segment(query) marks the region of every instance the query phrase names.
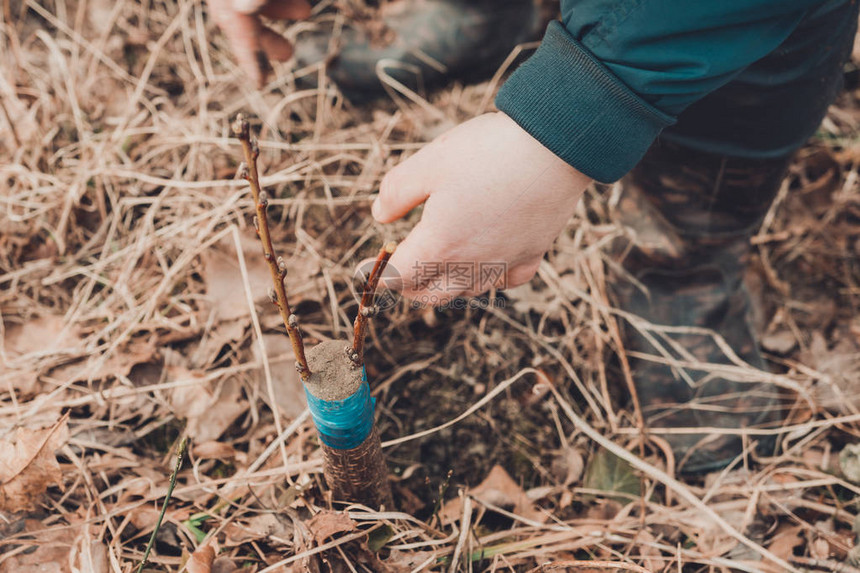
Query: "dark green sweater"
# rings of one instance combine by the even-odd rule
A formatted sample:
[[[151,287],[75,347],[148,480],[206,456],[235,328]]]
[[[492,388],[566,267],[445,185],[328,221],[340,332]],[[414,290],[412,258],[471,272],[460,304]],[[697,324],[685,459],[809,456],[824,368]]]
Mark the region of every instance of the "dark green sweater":
[[[562,0],[562,22],[552,22],[537,52],[516,71],[500,90],[495,104],[553,152],[580,171],[600,182],[614,182],[634,166],[661,131],[673,122],[685,108],[730,81],[750,65],[778,48],[810,12],[844,4],[847,0]]]

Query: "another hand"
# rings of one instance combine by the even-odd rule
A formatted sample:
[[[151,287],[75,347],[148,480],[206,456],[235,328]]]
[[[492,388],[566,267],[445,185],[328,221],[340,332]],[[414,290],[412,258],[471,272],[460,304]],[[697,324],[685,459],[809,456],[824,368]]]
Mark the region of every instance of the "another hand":
[[[286,61],[292,56],[293,50],[292,45],[282,36],[262,23],[260,17],[295,20],[307,18],[310,14],[311,8],[307,0],[208,0],[213,19],[227,37],[239,65],[258,88],[264,86],[269,67],[269,60]]]
[[[372,207],[373,216],[383,224],[396,220],[421,203],[425,203],[421,220],[397,249],[390,262],[402,278],[401,290],[408,297],[435,305],[442,304],[458,296],[477,295],[494,287],[511,287],[525,283],[533,277],[543,256],[572,216],[582,193],[591,180],[556,156],[504,114],[492,113],[475,118],[442,135],[413,156],[389,172],[382,182],[379,195]],[[474,273],[471,282],[466,276],[471,267]]]

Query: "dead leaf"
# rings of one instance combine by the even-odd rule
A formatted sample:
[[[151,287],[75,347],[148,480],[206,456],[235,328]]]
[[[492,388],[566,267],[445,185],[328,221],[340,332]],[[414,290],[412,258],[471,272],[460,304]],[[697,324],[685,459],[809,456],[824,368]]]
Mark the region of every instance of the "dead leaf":
[[[808,352],[803,353],[802,359],[824,375],[817,383],[814,389],[815,398],[819,405],[831,411],[848,414],[860,407],[860,349],[860,345],[853,335],[835,332],[833,339],[837,341],[830,347],[822,334],[817,331],[813,333]]]
[[[322,544],[327,539],[337,534],[356,530],[356,522],[344,513],[323,510],[312,517],[306,524],[317,544]]]
[[[221,322],[250,316],[250,310],[246,301],[244,282],[233,240],[227,237],[214,247],[204,251],[201,255],[203,265],[202,274],[208,297],[216,312],[216,319]],[[241,244],[252,295],[255,301],[265,300],[272,280],[268,266],[263,258],[261,245],[256,239],[242,237]]]
[[[427,563],[434,563],[438,557],[437,553],[430,551],[404,551],[392,549],[385,563],[392,566],[403,567],[410,571],[417,571],[418,567]],[[421,569],[422,571],[427,569]]]
[[[553,461],[551,467],[552,472],[562,485],[568,486],[576,482],[582,477],[584,466],[584,461],[582,453],[576,448],[568,446],[562,449]]]
[[[770,551],[777,556],[785,560],[789,560],[794,554],[794,548],[804,543],[802,534],[803,528],[800,526],[792,526],[783,524],[777,530],[767,548]]]
[[[50,485],[62,484],[62,473],[54,452],[65,445],[69,438],[69,434],[66,415],[50,428],[35,430],[20,428],[16,431],[14,442],[0,441],[0,510],[11,512],[33,509],[38,499]]]
[[[212,573],[235,573],[241,570],[230,557],[219,557],[213,562],[212,569]]]
[[[80,551],[78,558],[78,570],[82,573],[110,573],[108,549],[106,545],[100,541],[93,541],[87,542],[84,540],[81,544]]]
[[[304,411],[306,398],[303,386],[298,372],[295,367],[295,360],[289,340],[286,334],[263,335],[263,341],[270,364],[275,400],[283,415],[289,418],[296,418]],[[267,395],[265,376],[262,368],[260,367],[257,378],[263,393]],[[261,362],[259,343],[252,345],[254,357],[257,361]]]
[[[225,321],[249,317],[250,310],[246,301],[244,282],[233,240],[229,237],[202,253],[201,257],[203,265],[202,274],[208,296],[216,312],[216,320]],[[270,271],[262,253],[262,248],[257,238],[249,235],[241,235],[241,245],[252,296],[255,302],[268,302],[268,289],[272,286]],[[299,293],[320,270],[319,263],[313,257],[305,256],[285,258],[289,272],[286,279],[287,293]],[[298,302],[293,295],[291,303]]]
[[[508,510],[519,516],[535,521],[543,522],[547,519],[544,513],[538,510],[526,493],[510,476],[501,465],[495,465],[484,480],[477,486],[468,492],[474,499]],[[457,498],[445,503],[440,513],[440,517],[444,523],[451,523],[462,518],[463,510],[462,498]]]
[[[22,370],[14,370],[10,369],[0,377],[0,391],[7,392],[11,394],[14,392],[23,396],[29,396],[35,394],[37,390],[39,373],[30,368],[26,368]]]
[[[34,519],[25,519],[23,525],[23,531],[19,533],[21,544],[28,547],[28,551],[15,555],[8,559],[0,559],[0,573],[72,573],[71,564],[71,553],[78,533],[75,529],[63,526],[55,528],[47,528],[41,521]],[[95,570],[91,573],[101,573]]]
[[[238,457],[245,458],[245,454],[236,450],[230,445],[222,442],[212,441],[207,441],[202,443],[196,443],[192,444],[192,451],[195,456],[202,459],[210,459],[227,460]]]
[[[139,532],[152,532],[160,514],[160,510],[156,507],[149,505],[138,507],[136,510],[130,513],[130,522]],[[148,486],[145,490],[149,490]]]
[[[109,377],[127,376],[136,365],[149,362],[157,356],[157,350],[154,341],[147,339],[132,339],[107,357],[100,355],[89,355],[84,359],[52,368],[46,375],[64,383],[91,380],[102,380]]]
[[[168,381],[186,381],[201,378],[198,384],[180,384],[172,390],[170,396],[170,404],[175,414],[187,421],[187,433],[196,440],[203,442],[215,440],[248,408],[246,402],[241,399],[242,395],[238,381],[229,378],[212,389],[213,383],[204,381],[201,373],[190,371],[182,367],[168,367]]]
[[[216,555],[216,551],[210,543],[204,543],[197,548],[191,555],[186,564],[185,569],[187,573],[211,573],[214,560]]]
[[[49,354],[63,350],[74,349],[79,345],[79,337],[77,331],[73,328],[66,328],[63,315],[43,315],[19,324],[6,325],[4,339],[4,347],[6,352],[12,359],[34,353]]]
[[[293,536],[293,528],[292,523],[286,516],[269,513],[263,513],[245,520],[234,521],[226,525],[224,529],[227,547],[261,539],[274,538],[278,540],[291,540]]]
[[[402,561],[389,558],[384,560],[380,558],[377,552],[369,547],[369,540],[363,540],[359,543],[359,547],[356,556],[356,560],[375,573],[408,573],[414,570],[414,567],[406,566]],[[386,528],[376,529],[377,533]],[[371,532],[370,536],[374,535]]]
[[[19,393],[23,395],[32,395],[38,391],[38,377],[45,367],[68,359],[68,354],[77,354],[81,352],[78,332],[73,328],[64,328],[64,317],[60,315],[43,315],[18,324],[6,324],[3,336],[3,348],[11,363],[2,365],[3,373],[0,377],[0,391]],[[34,365],[33,359],[40,359]],[[45,358],[51,363],[47,366]]]
[[[600,499],[592,506],[586,510],[586,518],[601,521],[611,521],[618,515],[623,508],[622,505],[613,499]]]
[[[189,356],[189,363],[192,368],[206,369],[216,361],[226,345],[241,343],[245,335],[246,328],[250,321],[246,318],[222,321],[214,325],[200,340],[196,348]]]

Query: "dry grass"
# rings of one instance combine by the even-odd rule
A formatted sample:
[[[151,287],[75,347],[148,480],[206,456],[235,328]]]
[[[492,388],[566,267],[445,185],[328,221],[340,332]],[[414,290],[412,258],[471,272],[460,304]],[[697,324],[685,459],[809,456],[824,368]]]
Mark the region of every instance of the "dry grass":
[[[783,454],[767,459],[740,458],[726,471],[684,482],[671,475],[672,460],[655,434],[643,457],[618,362],[616,323],[627,318],[607,304],[604,247],[622,232],[608,221],[607,192],[592,191],[530,288],[510,295],[507,308],[419,313],[402,304],[372,323],[367,360],[401,511],[376,513],[352,506],[346,517],[332,513],[319,475],[320,457],[276,311],[264,302],[268,280],[249,222],[254,207],[235,173],[240,152],[229,125],[238,111],[260,119],[263,181],[270,191],[274,238],[292,270],[287,283],[309,340],[348,336],[357,307],[351,280],[354,264],[389,240],[402,238],[414,220],[380,227],[369,216],[369,201],[383,173],[443,129],[487,109],[497,82],[452,86],[429,97],[400,93],[371,107],[352,107],[330,86],[303,88],[301,77],[323,77],[318,69],[278,68],[274,80],[259,93],[243,82],[199,2],[5,0],[0,47],[0,443],[53,424],[68,412],[69,440],[57,454],[62,478],[23,513],[0,513],[0,571],[124,571],[136,569],[165,495],[176,443],[186,434],[192,442],[149,567],[154,571],[530,571],[858,571],[847,563],[860,488],[844,475],[836,455],[860,433],[860,323],[858,149],[855,97],[847,94],[825,124],[820,141],[802,152],[783,193],[755,241],[760,254],[754,277],[767,304],[761,327],[773,353],[774,373],[754,372],[742,363],[727,367],[798,392],[784,428],[745,432],[749,445],[765,432],[778,435]],[[599,445],[629,462],[646,496],[593,490],[582,477],[582,462],[594,460]],[[459,488],[480,483],[497,463],[515,478],[491,496]],[[218,558],[211,569],[194,569],[206,550],[184,565],[195,548],[218,546]],[[638,324],[659,338],[661,329]]]

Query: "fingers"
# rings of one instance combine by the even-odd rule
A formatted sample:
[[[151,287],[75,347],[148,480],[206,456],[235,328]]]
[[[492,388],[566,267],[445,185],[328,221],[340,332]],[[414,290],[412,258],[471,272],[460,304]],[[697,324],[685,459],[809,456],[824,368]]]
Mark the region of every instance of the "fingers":
[[[269,60],[280,61],[288,61],[293,53],[293,48],[289,41],[273,30],[261,24],[257,17],[240,14],[235,14],[232,19],[221,26],[232,48],[237,61],[242,69],[254,83],[258,89],[263,87],[270,69]]]
[[[480,296],[493,288],[504,290],[516,287],[527,283],[534,278],[540,263],[540,259],[515,266],[507,272],[496,272],[504,263],[496,261],[473,261],[445,260],[432,254],[421,246],[426,239],[420,234],[407,238],[396,251],[389,265],[398,271],[396,275],[392,274],[385,282],[386,287],[401,291],[403,295],[418,302],[435,306],[446,305],[456,298]],[[476,271],[472,274],[465,273],[466,270]]]
[[[512,288],[528,283],[536,274],[540,265],[541,260],[540,258],[535,261],[519,265],[508,271],[503,285],[495,285],[505,289]]]
[[[232,0],[232,8],[237,12],[248,15],[254,15],[268,4],[268,0]]]
[[[248,15],[253,15],[260,14],[272,19],[287,19],[298,20],[308,18],[311,13],[311,6],[307,0],[232,0],[232,9],[237,12]]]
[[[432,295],[443,302],[453,298],[461,293],[463,289],[452,289],[448,283],[444,281],[446,266],[445,250],[425,223],[420,222],[398,246],[387,265],[396,272],[399,278],[394,281],[390,278],[385,281],[386,286],[402,292],[404,296],[418,300],[426,300]]]
[[[413,162],[414,156],[389,172],[381,182],[379,195],[372,205],[372,214],[377,221],[384,223],[389,223],[402,217],[412,209],[426,200],[429,196],[427,189],[428,182],[419,170],[414,168],[417,164]]]
[[[302,19],[310,16],[311,7],[307,0],[209,0],[214,19],[227,38],[238,64],[258,89],[263,87],[270,68],[269,60],[286,61],[293,55],[293,46],[279,34],[263,25],[260,20],[260,15],[275,19]]]
[[[271,0],[267,2],[264,1],[259,13],[268,18],[273,19],[302,20],[311,16],[311,4],[305,0]],[[252,2],[259,2],[259,0],[249,0]]]
[[[432,235],[419,223],[393,254],[380,283],[387,288],[399,291],[406,297],[420,303],[435,306],[445,306],[458,297],[479,296],[492,288],[505,289],[517,287],[530,281],[535,275],[540,265],[541,257],[514,266],[505,272],[477,272],[467,278],[455,269],[499,271],[501,262],[462,261],[452,260],[444,255],[445,249],[435,242]],[[370,267],[375,259],[368,259],[359,264],[359,268]]]
[[[261,35],[263,27],[257,17],[236,13],[225,16],[219,24],[228,40],[238,64],[259,89],[264,85],[268,64],[261,45]]]
[[[261,46],[269,60],[280,61],[285,61],[289,60],[293,53],[293,47],[291,43],[282,36],[273,30],[265,26],[261,26],[261,31],[260,42]]]

